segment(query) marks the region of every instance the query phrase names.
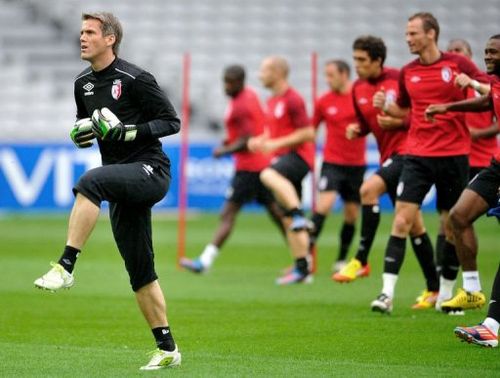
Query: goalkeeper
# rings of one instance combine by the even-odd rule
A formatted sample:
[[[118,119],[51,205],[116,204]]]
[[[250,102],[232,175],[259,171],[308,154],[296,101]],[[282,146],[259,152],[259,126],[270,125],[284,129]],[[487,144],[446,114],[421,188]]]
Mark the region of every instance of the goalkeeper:
[[[131,286],[141,310],[154,335],[158,349],[153,353],[150,362],[140,369],[152,370],[181,364],[181,356],[174,341],[167,322],[165,300],[155,272],[151,224],[151,207],[166,195],[170,182],[170,161],[163,152],[159,138],[176,133],[180,130],[180,122],[171,104],[150,73],[117,57],[118,50],[122,36],[122,30],[119,20],[109,12],[82,14],[82,26],[80,35],[81,57],[91,65],[77,77],[74,84],[74,91],[77,110],[77,121],[70,135],[75,144],[80,148],[90,147],[96,140],[99,146],[103,166],[87,171],[74,187],[75,201],[70,215],[66,245],[58,263],[53,263],[50,271],[35,281],[36,287],[53,291],[64,288],[70,288],[74,282],[73,271],[75,263],[98,218],[102,201],[108,201],[113,235],[128,272]]]

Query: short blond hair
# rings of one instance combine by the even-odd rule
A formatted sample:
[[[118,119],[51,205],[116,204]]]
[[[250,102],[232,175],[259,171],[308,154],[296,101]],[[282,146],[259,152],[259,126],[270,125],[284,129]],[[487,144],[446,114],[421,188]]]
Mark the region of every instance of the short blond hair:
[[[119,51],[119,47],[123,36],[123,31],[122,26],[119,20],[116,16],[109,12],[94,12],[92,13],[82,13],[82,20],[86,20],[93,19],[97,20],[101,22],[101,29],[103,36],[114,35],[115,37],[115,42],[112,47],[113,53],[117,56]]]

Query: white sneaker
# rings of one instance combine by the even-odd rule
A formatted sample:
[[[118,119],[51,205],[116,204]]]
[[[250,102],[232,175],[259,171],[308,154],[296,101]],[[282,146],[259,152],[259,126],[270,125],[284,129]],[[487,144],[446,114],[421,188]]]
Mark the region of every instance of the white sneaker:
[[[175,350],[170,352],[158,349],[150,353],[152,357],[151,358],[147,365],[141,367],[140,370],[156,370],[164,368],[171,367],[179,366],[181,363],[181,355],[176,344]]]
[[[63,266],[57,263],[51,262],[52,269],[47,272],[46,274],[39,278],[34,281],[34,285],[39,288],[47,290],[54,291],[64,288],[68,289],[73,286],[74,282],[74,278],[72,274],[66,271]]]
[[[389,314],[393,311],[393,306],[392,299],[382,292],[373,302],[372,300],[371,307],[372,311]]]

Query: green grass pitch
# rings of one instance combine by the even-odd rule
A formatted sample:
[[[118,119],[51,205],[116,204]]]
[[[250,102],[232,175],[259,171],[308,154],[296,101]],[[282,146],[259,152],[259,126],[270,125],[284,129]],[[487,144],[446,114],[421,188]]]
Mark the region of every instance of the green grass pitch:
[[[147,361],[147,351],[154,349],[152,337],[136,306],[121,259],[112,240],[109,223],[105,217],[100,220],[77,265],[75,286],[71,290],[55,293],[36,290],[32,281],[48,269],[50,260],[57,260],[65,242],[66,216],[5,216],[0,219],[1,268],[0,283],[0,376],[4,377],[112,377],[180,375],[189,376],[298,376],[498,376],[500,369],[500,349],[485,349],[459,342],[453,335],[453,326],[475,324],[485,317],[486,308],[468,312],[462,318],[437,313],[433,310],[418,312],[410,308],[416,296],[425,286],[408,242],[406,260],[397,286],[394,312],[390,317],[370,312],[369,304],[381,290],[382,258],[392,215],[384,214],[371,256],[373,271],[370,277],[344,286],[330,281],[330,267],[336,252],[340,218],[336,214],[328,220],[319,245],[319,271],[313,284],[288,287],[275,287],[274,279],[291,261],[282,239],[265,214],[243,213],[238,220],[236,229],[209,275],[197,276],[176,269],[175,263],[177,226],[174,217],[160,215],[153,218],[157,268],[168,303],[170,324],[183,356],[182,367],[168,371],[139,372],[138,368]],[[500,260],[499,238],[500,226],[493,219],[481,219],[477,226],[480,244],[480,268],[483,288],[489,298],[494,275]],[[187,254],[195,257],[211,237],[217,222],[216,214],[192,216],[188,222]],[[437,216],[427,214],[426,221],[433,240],[437,224]]]

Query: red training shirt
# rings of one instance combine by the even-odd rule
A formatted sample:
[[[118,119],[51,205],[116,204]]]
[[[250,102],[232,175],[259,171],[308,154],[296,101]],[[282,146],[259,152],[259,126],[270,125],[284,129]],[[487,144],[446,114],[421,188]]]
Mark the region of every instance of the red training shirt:
[[[306,127],[310,125],[304,101],[300,94],[294,89],[290,87],[283,94],[270,97],[267,102],[271,138],[277,138],[288,135],[300,128]],[[294,151],[304,160],[311,169],[313,168],[315,147],[313,142],[305,142],[296,146],[280,149],[274,152],[274,156],[280,156],[288,153]]]
[[[493,104],[493,108],[495,115],[498,121],[500,118],[500,78],[496,75],[492,77],[491,83],[491,87],[490,96],[492,100]],[[500,151],[497,151],[494,157],[499,163],[500,161]]]
[[[363,137],[352,140],[348,140],[345,135],[347,125],[358,122],[357,120],[354,108],[351,89],[347,93],[343,94],[332,91],[327,92],[316,101],[313,118],[313,124],[317,129],[323,120],[326,124],[326,138],[323,150],[323,161],[340,165],[355,166],[366,166],[365,154],[366,150],[366,138]]]
[[[255,136],[263,133],[266,118],[256,93],[251,89],[247,87],[230,100],[226,109],[224,120],[227,134],[226,144],[230,144],[241,138],[246,137]],[[269,165],[269,158],[262,153],[256,153],[248,151],[240,151],[233,154],[235,161],[235,167],[236,171],[246,171],[259,172]]]
[[[496,135],[488,138],[480,138],[471,142],[471,149],[469,157],[469,163],[471,167],[479,167],[481,168],[489,166],[491,159],[497,152],[498,146],[497,137]],[[482,112],[465,112],[465,123],[468,128],[484,129],[490,127],[494,122],[494,114],[493,110]],[[481,95],[472,88],[468,88],[467,93],[467,98],[471,98],[480,97]]]
[[[398,95],[399,91],[398,81],[399,75],[399,70],[392,68],[384,68],[380,76],[374,79],[357,79],[353,85],[352,94],[357,117],[363,136],[372,131],[376,139],[380,155],[380,161],[381,163],[394,154],[405,154],[406,150],[407,126],[392,130],[385,130],[380,127],[377,121],[377,115],[381,114],[381,110],[373,106],[373,95],[378,91],[383,89],[386,94],[387,102],[394,102]]]
[[[463,113],[450,112],[442,115],[437,115],[433,121],[427,121],[424,116],[426,108],[431,104],[448,103],[465,99],[466,91],[455,86],[454,81],[457,74],[464,73],[474,79],[481,81],[488,81],[487,76],[480,72],[470,60],[457,54],[441,52],[441,57],[434,63],[427,65],[422,64],[418,58],[405,66],[401,70],[399,83],[400,91],[397,103],[400,107],[407,108],[411,107],[410,126],[407,139],[408,153],[412,155],[433,157],[461,155],[470,154],[470,135],[465,123],[465,117]]]

